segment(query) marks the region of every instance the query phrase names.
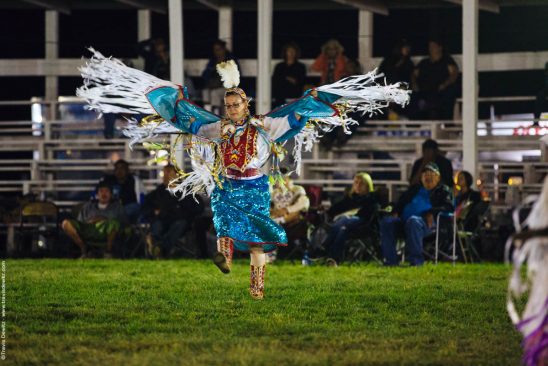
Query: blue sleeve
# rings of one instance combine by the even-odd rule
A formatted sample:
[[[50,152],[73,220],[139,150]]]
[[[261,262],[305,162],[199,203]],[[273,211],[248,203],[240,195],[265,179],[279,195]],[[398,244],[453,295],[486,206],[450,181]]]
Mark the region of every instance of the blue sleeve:
[[[278,142],[282,142],[287,140],[295,136],[299,133],[300,133],[306,124],[309,118],[304,116],[301,116],[299,120],[296,118],[294,113],[291,113],[288,117],[288,121],[291,128],[290,130],[285,133],[275,141]]]
[[[295,113],[291,113],[288,117],[289,124],[292,129],[294,129],[298,128],[299,130],[304,127],[308,119],[308,117],[304,117],[303,115],[300,119],[297,119]]]
[[[220,121],[220,117],[200,107],[189,100],[184,98],[179,98],[179,90],[174,88],[165,86],[156,88],[145,94],[149,102],[157,114],[161,116],[166,121],[183,132],[197,134],[199,128],[203,125]]]

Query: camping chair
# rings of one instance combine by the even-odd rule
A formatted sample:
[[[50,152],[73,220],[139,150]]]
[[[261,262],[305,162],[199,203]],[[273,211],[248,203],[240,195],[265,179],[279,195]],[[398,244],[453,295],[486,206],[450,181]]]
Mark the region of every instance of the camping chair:
[[[464,220],[457,220],[457,238],[459,242],[459,246],[463,256],[465,263],[477,261],[480,261],[480,256],[475,246],[475,243],[479,237],[479,232],[489,212],[490,204],[488,201],[480,201],[474,205]]]
[[[382,255],[380,251],[380,243],[379,222],[378,215],[374,215],[369,221],[350,233],[346,245],[345,259],[351,263],[353,263],[370,259],[382,265]]]
[[[32,202],[24,204],[21,208],[20,215],[19,236],[22,240],[25,235],[31,234],[33,238],[37,238],[38,239],[36,243],[39,249],[45,249],[48,247],[47,238],[52,236],[56,240],[59,236],[59,225],[58,220],[59,212],[58,208],[53,202],[45,201],[41,201],[37,202]],[[37,248],[31,248],[35,250]]]
[[[435,264],[438,264],[438,259],[440,252],[446,257],[452,260],[454,266],[457,258],[456,253],[456,235],[457,231],[456,218],[455,214],[452,212],[439,212],[436,217],[435,247]],[[452,226],[452,246],[451,244],[452,251],[452,255],[450,256],[442,251],[439,250],[440,234],[440,223],[442,219],[446,219],[450,219]],[[449,220],[444,221],[449,222]]]
[[[440,256],[446,259],[451,260],[454,265],[457,259],[456,250],[456,220],[454,212],[439,212],[435,218],[436,222],[435,229],[423,239],[423,255],[428,259],[432,260],[436,264],[438,263]],[[445,251],[446,247],[442,248],[441,243],[442,245],[442,239],[449,239],[449,235],[453,236],[450,244],[444,242],[443,244],[448,244],[448,249],[452,252],[448,253]],[[442,232],[447,232],[448,235],[442,235]]]

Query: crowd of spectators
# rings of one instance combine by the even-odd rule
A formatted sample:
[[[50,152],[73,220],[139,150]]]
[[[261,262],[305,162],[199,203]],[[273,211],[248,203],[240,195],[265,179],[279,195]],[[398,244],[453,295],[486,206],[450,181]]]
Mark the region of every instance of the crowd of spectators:
[[[205,233],[211,226],[210,218],[201,218],[205,205],[200,196],[180,198],[168,191],[169,184],[177,178],[176,168],[172,165],[165,165],[162,171],[162,183],[146,194],[139,178],[130,172],[129,165],[125,160],[118,160],[114,165],[114,173],[106,175],[100,180],[96,188],[94,197],[80,207],[75,217],[64,219],[61,226],[63,231],[81,251],[80,258],[87,258],[101,251],[104,258],[112,258],[114,250],[118,255],[126,252],[131,243],[136,228],[145,227],[144,234],[147,248],[146,252],[149,256],[159,258],[173,255],[187,232],[197,229],[204,232],[196,233],[195,241],[200,247],[198,252],[203,257],[207,257]],[[204,225],[204,220],[210,224]]]
[[[350,247],[354,239],[368,237],[373,239],[370,244],[378,248],[371,248],[378,253],[383,263],[390,266],[400,264],[398,253],[405,253],[405,257],[411,265],[422,265],[425,260],[425,244],[437,231],[441,249],[448,251],[452,244],[453,216],[457,221],[459,227],[468,232],[473,232],[479,227],[482,211],[476,208],[485,199],[479,192],[472,189],[474,181],[470,172],[462,171],[453,176],[453,169],[451,163],[443,154],[436,141],[429,139],[423,142],[423,154],[414,162],[407,189],[393,202],[389,202],[387,190],[383,186],[376,187],[371,176],[364,171],[355,174],[352,186],[347,188],[341,196],[331,196],[329,209],[324,210],[322,223],[312,222],[310,212],[305,212],[310,205],[305,188],[295,184],[286,176],[287,188],[276,185],[272,191],[272,216],[285,227],[290,239],[290,244],[285,253],[281,251],[279,257],[285,257],[286,253],[294,253],[297,247],[304,249],[299,240],[308,240],[308,248],[312,257],[325,259],[327,265],[336,266],[347,259]],[[311,232],[320,225],[327,230],[320,243],[313,243]]]

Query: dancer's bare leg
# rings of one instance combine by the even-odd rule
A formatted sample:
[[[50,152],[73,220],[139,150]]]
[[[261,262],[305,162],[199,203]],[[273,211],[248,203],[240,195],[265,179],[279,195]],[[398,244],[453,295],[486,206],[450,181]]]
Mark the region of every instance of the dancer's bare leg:
[[[250,269],[250,293],[253,298],[258,299],[264,299],[264,279],[266,267],[266,256],[262,247],[260,246],[252,246],[250,249],[250,258],[251,262]]]

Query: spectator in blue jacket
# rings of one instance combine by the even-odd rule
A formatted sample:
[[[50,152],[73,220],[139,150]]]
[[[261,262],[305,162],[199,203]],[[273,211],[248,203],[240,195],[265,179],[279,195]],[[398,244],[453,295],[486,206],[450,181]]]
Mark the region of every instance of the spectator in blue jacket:
[[[421,184],[411,186],[399,199],[394,209],[393,215],[383,218],[380,225],[381,244],[385,265],[397,265],[396,241],[399,233],[403,232],[405,240],[405,246],[410,264],[415,266],[424,264],[423,249],[423,239],[433,231],[435,218],[439,212],[453,212],[453,200],[451,190],[441,182],[440,170],[435,163],[430,162],[423,167],[421,177]]]

